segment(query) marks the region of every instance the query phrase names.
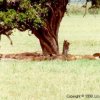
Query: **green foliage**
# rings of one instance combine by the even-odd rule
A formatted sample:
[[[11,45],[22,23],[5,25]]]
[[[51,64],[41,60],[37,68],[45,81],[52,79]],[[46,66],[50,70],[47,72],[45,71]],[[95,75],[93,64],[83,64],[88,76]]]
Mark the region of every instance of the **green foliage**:
[[[12,9],[11,9],[6,12],[4,12],[0,11],[0,17],[1,21],[3,21],[7,26],[7,24],[12,25],[13,25],[13,22],[16,17],[16,11]]]
[[[19,25],[23,25],[25,29],[30,29],[30,27],[33,27],[37,29],[42,26],[44,25],[44,21],[47,15],[47,8],[42,6],[41,4],[36,1],[34,2],[30,0],[21,0],[17,8],[17,10],[13,8],[16,8],[10,3],[6,4],[9,6],[7,6],[7,10],[0,10],[0,22],[1,22],[5,23],[3,24],[9,26],[13,28],[22,27]],[[45,2],[45,0],[41,0],[38,2]],[[26,26],[28,25],[29,27]],[[16,5],[16,2],[15,3]]]

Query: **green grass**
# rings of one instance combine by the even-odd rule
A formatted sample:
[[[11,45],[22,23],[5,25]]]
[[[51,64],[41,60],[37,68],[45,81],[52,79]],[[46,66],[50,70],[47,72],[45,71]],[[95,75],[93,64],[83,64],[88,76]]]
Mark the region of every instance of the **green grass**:
[[[40,61],[42,62],[34,61],[27,61],[9,60],[5,59],[0,61],[0,100],[76,100],[74,97],[74,99],[70,99],[66,98],[67,93],[68,94],[78,94],[76,95],[89,94],[100,95],[100,65],[100,60],[88,60],[66,61],[57,60],[51,61]],[[100,24],[99,19],[100,21],[100,15],[96,15],[96,17],[94,16],[89,15],[84,18],[81,16],[65,16],[61,24],[59,35],[59,39],[60,51],[61,53],[62,48],[63,40],[66,39],[71,43],[69,53],[74,54],[92,54],[96,52],[100,52]],[[33,36],[28,36],[27,32],[23,33],[20,33],[16,30],[14,35],[12,36],[11,37],[13,41],[13,46],[10,46],[9,41],[5,36],[2,36],[1,46],[0,51],[0,53],[8,53],[27,52],[25,51],[32,52],[41,52],[41,48],[40,48],[38,40],[32,35]],[[87,98],[79,98],[78,100],[99,100],[100,98],[99,99]]]

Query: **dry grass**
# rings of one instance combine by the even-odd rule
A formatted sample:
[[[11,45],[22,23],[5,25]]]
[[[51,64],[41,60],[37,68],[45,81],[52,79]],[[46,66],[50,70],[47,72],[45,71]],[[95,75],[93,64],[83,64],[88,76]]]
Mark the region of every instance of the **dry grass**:
[[[71,100],[67,98],[66,97],[67,94],[80,94],[78,95],[87,94],[94,94],[98,95],[100,92],[100,60],[84,60],[72,61],[70,62],[57,60],[53,61],[44,61],[40,62],[34,61],[27,61],[9,60],[5,59],[7,60],[1,60],[0,63],[0,100]],[[99,21],[100,19],[100,15],[95,16],[97,17],[91,16],[87,16],[84,18],[81,16],[65,16],[62,22],[60,29],[59,37],[60,51],[61,51],[63,40],[66,39],[71,43],[69,52],[73,54],[92,54],[95,52],[100,52],[100,25]],[[2,36],[1,46],[0,53],[7,53],[26,52],[24,51],[30,52],[34,51],[32,52],[38,51],[36,52],[41,52],[40,46],[38,45],[38,41],[35,37],[31,36],[30,37],[25,33],[18,33],[18,31],[16,31],[12,38],[14,45],[10,46],[8,39],[5,38],[7,37]],[[85,98],[80,98],[77,100],[95,100],[95,98],[87,98],[83,97]],[[72,100],[76,100],[75,97],[74,99],[70,99]]]

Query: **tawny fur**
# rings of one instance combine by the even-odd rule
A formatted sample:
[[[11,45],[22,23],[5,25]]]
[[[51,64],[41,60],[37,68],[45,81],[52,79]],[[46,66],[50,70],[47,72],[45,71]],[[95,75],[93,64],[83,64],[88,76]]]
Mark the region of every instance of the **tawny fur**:
[[[69,47],[70,43],[66,40],[64,40],[63,44],[63,48],[62,55],[63,55],[67,56],[68,54]]]

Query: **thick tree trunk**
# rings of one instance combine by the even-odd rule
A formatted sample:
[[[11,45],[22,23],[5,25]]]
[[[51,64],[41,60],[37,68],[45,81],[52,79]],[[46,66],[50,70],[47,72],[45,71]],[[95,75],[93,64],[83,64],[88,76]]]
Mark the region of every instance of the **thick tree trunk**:
[[[38,30],[39,31],[33,30],[33,32],[35,35],[39,40],[42,50],[43,54],[46,55],[59,54],[59,48],[58,43],[58,39],[56,35],[52,35],[52,30],[48,30],[48,29],[44,27]]]
[[[45,34],[40,38],[42,39],[39,39],[42,50],[44,55],[50,55],[55,54],[59,54],[58,40],[57,40],[53,37],[52,36],[48,36]]]
[[[48,55],[57,54],[55,55],[59,54],[59,50],[58,39],[58,33],[60,25],[60,23],[63,17],[65,12],[66,12],[66,6],[68,2],[68,0],[54,0],[57,2],[52,3],[52,0],[48,0],[47,4],[46,2],[46,6],[47,6],[49,11],[48,13],[48,17],[45,22],[46,24],[46,25],[38,30],[34,30],[33,28],[33,34],[35,34],[35,36],[39,39],[42,50],[44,55]]]

